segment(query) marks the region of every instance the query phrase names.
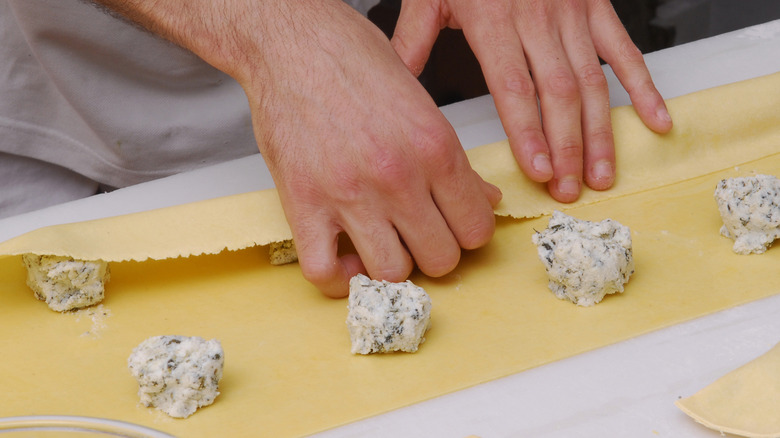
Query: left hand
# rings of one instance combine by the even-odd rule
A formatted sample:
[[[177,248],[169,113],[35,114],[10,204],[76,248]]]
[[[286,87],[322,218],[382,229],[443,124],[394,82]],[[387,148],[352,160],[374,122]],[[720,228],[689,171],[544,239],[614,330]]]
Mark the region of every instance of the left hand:
[[[572,202],[578,198],[583,180],[591,189],[602,190],[611,187],[615,179],[615,151],[612,133],[607,82],[599,62],[599,56],[610,64],[628,93],[639,116],[650,129],[663,134],[671,129],[672,122],[663,100],[654,85],[641,53],[632,42],[608,0],[404,0],[391,43],[408,68],[416,75],[420,75],[441,27],[462,29],[481,66],[514,155],[523,172],[534,181],[547,182],[550,195],[562,202]]]

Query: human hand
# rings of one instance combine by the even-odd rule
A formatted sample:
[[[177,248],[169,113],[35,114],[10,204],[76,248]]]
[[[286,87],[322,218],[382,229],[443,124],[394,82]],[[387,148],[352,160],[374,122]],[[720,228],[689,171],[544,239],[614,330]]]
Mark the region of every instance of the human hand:
[[[242,0],[211,2],[136,0],[100,0],[103,4],[188,49],[238,81],[248,97],[256,139],[273,176],[292,232],[303,276],[329,296],[346,296],[350,278],[360,272],[389,281],[403,281],[410,273],[415,263],[425,275],[440,276],[450,272],[459,261],[461,248],[472,249],[487,243],[495,229],[493,207],[501,198],[500,190],[484,181],[472,170],[453,130],[427,93],[398,57],[385,36],[365,18],[339,0],[249,2]],[[338,256],[338,238],[346,233],[358,253]]]
[[[650,129],[660,133],[670,131],[672,123],[662,98],[654,86],[641,54],[625,31],[608,0],[404,0],[392,42],[393,46],[412,73],[420,75],[440,29],[446,26],[462,29],[481,66],[514,155],[523,172],[534,181],[547,183],[550,194],[559,201],[572,202],[578,198],[583,180],[591,189],[602,190],[612,187],[615,177],[615,152],[611,126],[607,83],[599,62],[599,56],[609,63],[629,95],[639,116]]]
[[[414,76],[409,73],[381,32],[339,0],[317,10],[302,1],[276,5],[285,19],[262,31],[267,39],[260,61],[250,73],[236,75],[248,94],[257,141],[275,181],[294,237],[303,275],[329,296],[345,296],[351,276],[367,271],[372,278],[402,282],[410,273],[415,263],[425,275],[440,276],[450,272],[458,263],[461,249],[481,247],[492,237],[495,221],[492,208],[502,196],[496,187],[484,182],[471,168],[453,130]],[[358,254],[337,255],[338,239],[343,232],[350,238]]]

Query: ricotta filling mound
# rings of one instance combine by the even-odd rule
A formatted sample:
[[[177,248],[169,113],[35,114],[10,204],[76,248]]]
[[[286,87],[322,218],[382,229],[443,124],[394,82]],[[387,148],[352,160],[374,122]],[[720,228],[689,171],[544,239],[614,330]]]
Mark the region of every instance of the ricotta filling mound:
[[[538,254],[547,272],[549,289],[560,299],[567,299],[580,306],[591,306],[597,304],[608,294],[623,292],[625,284],[634,272],[634,262],[632,252],[632,242],[629,228],[611,219],[595,222],[576,219],[556,210],[550,219],[548,228],[533,235],[532,240],[537,247]]]
[[[271,265],[282,265],[298,261],[298,257],[294,241],[295,240],[289,239],[277,242],[273,242],[269,244],[269,257]]]
[[[734,240],[733,249],[735,253],[745,255],[753,253],[758,254],[764,253],[776,239],[780,238],[780,179],[770,175],[759,175],[752,177],[745,177],[725,179],[718,183],[714,194],[723,223],[719,233]]]
[[[346,322],[351,336],[352,354],[364,354],[400,351],[407,352],[416,352],[420,344],[425,340],[424,335],[430,326],[431,299],[423,288],[415,285],[410,281],[399,283],[372,280],[361,273],[350,280],[350,289],[348,301],[348,314]]]
[[[100,303],[104,298],[104,290],[105,284],[110,278],[109,264],[101,260],[93,261],[74,260],[68,257],[26,254],[22,258],[27,270],[27,284],[33,291],[38,299],[45,301],[52,310],[62,312],[87,307]]]
[[[212,404],[219,394],[218,385],[222,377],[224,362],[224,353],[219,341],[215,339],[207,341],[199,337],[171,336],[155,336],[144,341],[135,348],[128,359],[128,368],[139,384],[138,395],[142,404],[148,407],[153,407],[175,418],[185,418],[193,414],[198,408]]]

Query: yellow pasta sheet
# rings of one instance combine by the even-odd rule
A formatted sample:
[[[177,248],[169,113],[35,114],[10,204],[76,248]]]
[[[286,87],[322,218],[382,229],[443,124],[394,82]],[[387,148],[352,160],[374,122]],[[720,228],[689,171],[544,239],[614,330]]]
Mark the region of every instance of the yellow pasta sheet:
[[[618,176],[614,187],[606,192],[585,191],[576,205],[583,205],[681,181],[780,152],[780,72],[770,75],[669,99],[667,105],[674,122],[674,129],[666,135],[659,135],[645,128],[631,106],[612,108],[612,119],[616,148]],[[499,186],[504,191],[504,199],[497,209],[497,214],[523,218],[546,214],[561,206],[549,198],[544,185],[533,184],[520,172],[505,141],[475,150],[470,157],[473,167],[487,180]]]
[[[692,396],[675,402],[679,408],[700,423],[722,433],[729,433],[752,438],[780,438],[780,343],[771,350],[760,357],[724,376]]]
[[[667,105],[675,123],[674,129],[666,135],[659,135],[645,128],[632,107],[619,107],[611,110],[619,173],[613,189],[601,192],[585,189],[579,201],[566,205],[558,203],[548,195],[544,184],[534,183],[522,175],[505,140],[468,151],[473,168],[483,177],[501,188],[505,197],[496,209],[496,215],[520,218],[532,218],[551,213],[555,209],[566,209],[624,196],[703,175],[780,152],[780,77],[778,73],[683,96],[670,100]],[[215,254],[225,250],[236,250],[292,238],[275,190],[266,190],[204,201],[187,205],[81,223],[44,228],[0,244],[0,256],[28,253],[66,255],[81,259],[102,259],[108,261],[159,259],[205,254]]]
[[[674,99],[668,103],[676,122],[675,133],[662,137],[645,131],[630,108],[613,111],[621,174],[613,192],[587,192],[576,205],[564,206],[549,200],[540,187],[524,180],[501,144],[489,145],[470,152],[472,163],[485,178],[500,185],[505,194],[494,240],[484,248],[466,252],[455,272],[437,280],[414,273],[411,279],[429,292],[433,300],[432,327],[418,353],[351,356],[346,324],[346,301],[325,298],[301,277],[298,265],[270,266],[265,243],[290,237],[273,190],[133,215],[45,229],[0,244],[0,293],[0,341],[5,357],[0,363],[4,395],[0,415],[80,415],[117,419],[150,426],[180,436],[297,436],[312,433],[508,375],[716,311],[780,292],[780,251],[773,247],[763,255],[739,256],[731,251],[732,241],[719,235],[720,220],[713,197],[714,187],[721,178],[762,173],[777,174],[780,164],[780,109],[766,95],[778,96],[778,74]],[[582,308],[553,297],[531,241],[532,232],[545,228],[551,208],[568,208],[568,213],[587,220],[615,219],[632,229],[636,272],[621,295],[610,295],[593,308]],[[216,402],[182,421],[138,405],[135,383],[125,365],[132,348],[147,337],[164,334],[178,334],[220,339],[225,350],[225,373]],[[63,254],[114,261],[103,307],[64,314],[52,312],[25,287],[25,273],[19,255],[26,252]]]

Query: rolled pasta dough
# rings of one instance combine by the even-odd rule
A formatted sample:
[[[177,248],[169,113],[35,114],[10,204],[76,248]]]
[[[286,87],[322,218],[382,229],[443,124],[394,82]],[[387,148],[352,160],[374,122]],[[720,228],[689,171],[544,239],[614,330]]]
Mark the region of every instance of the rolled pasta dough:
[[[677,401],[676,405],[684,412],[698,422],[712,429],[725,433],[754,438],[771,438],[780,437],[780,343],[773,349],[753,361],[722,377],[693,396]]]

